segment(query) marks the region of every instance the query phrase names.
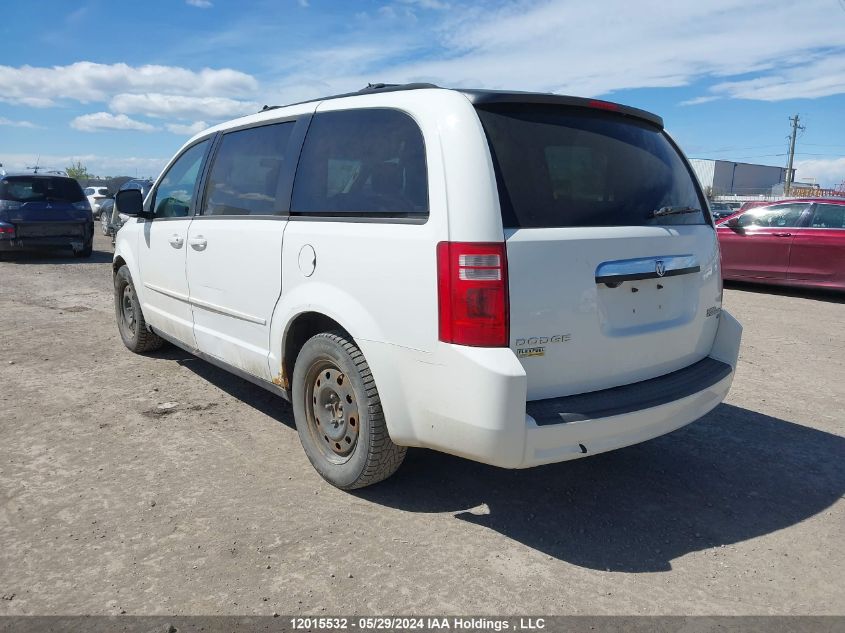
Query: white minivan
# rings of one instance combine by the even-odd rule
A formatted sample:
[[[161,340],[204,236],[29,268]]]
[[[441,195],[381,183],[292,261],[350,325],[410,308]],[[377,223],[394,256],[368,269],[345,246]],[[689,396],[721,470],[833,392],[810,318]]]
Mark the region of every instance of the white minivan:
[[[333,485],[349,490],[378,482],[396,472],[408,447],[427,447],[505,468],[523,468],[592,455],[650,439],[695,421],[721,402],[730,388],[737,360],[742,326],[723,309],[718,242],[706,200],[685,158],[654,114],[604,101],[533,93],[443,89],[429,84],[377,85],[355,93],[273,108],[208,129],[192,138],[169,163],[144,201],[139,191],[119,192],[118,207],[132,218],[118,234],[113,266],[117,323],[127,348],[148,353],[167,341],[290,400],[302,445],[316,470]]]

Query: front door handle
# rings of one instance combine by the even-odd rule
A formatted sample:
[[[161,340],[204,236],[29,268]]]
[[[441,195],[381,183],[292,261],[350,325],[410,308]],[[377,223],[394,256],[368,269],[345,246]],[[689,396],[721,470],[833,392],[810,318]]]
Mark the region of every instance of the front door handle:
[[[207,241],[202,235],[198,235],[198,236],[190,238],[189,242],[191,246],[194,250],[201,251],[205,250],[207,245]]]
[[[790,237],[792,234],[788,232],[777,232],[772,234],[773,236],[778,237]]]
[[[177,234],[172,234],[169,239],[169,243],[175,248],[180,248],[183,246],[184,242],[183,238]]]

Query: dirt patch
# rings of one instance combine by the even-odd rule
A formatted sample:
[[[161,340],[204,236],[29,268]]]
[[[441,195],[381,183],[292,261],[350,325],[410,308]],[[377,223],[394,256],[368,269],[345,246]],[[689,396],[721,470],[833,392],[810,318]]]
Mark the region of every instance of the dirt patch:
[[[577,461],[523,471],[506,471],[425,450],[412,450],[395,478],[352,495],[329,487],[315,474],[302,451],[288,404],[264,390],[172,348],[142,357],[125,350],[115,326],[107,239],[96,236],[96,258],[89,262],[60,257],[0,263],[0,564],[0,614],[412,614],[429,613],[474,614],[845,614],[841,580],[845,574],[845,418],[845,304],[826,295],[772,292],[729,285],[724,305],[746,325],[736,383],[726,403],[698,422],[668,436],[630,448]],[[81,319],[70,308],[90,307]]]

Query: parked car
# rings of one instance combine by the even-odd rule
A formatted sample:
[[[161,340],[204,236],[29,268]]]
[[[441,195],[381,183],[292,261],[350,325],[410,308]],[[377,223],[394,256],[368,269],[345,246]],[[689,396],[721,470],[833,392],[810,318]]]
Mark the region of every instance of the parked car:
[[[742,203],[737,211],[746,211],[750,209],[771,204],[773,202],[766,200],[759,200],[755,201],[747,201]]]
[[[734,214],[737,210],[725,203],[711,202],[710,207],[711,214],[714,220],[718,221],[729,216]]]
[[[101,205],[104,200],[108,199],[108,187],[95,186],[97,187],[87,187],[84,189],[84,193],[88,200],[95,218],[99,218],[101,211]]]
[[[126,182],[121,185],[118,191],[135,190],[141,191],[143,197],[146,197],[153,185],[153,181],[145,179],[134,179]],[[106,232],[114,237],[129,216],[122,216],[116,204],[114,204],[111,209],[109,224]]]
[[[808,286],[841,290],[845,290],[845,199],[833,199],[822,198],[784,200],[764,206],[758,206],[735,215],[717,227],[721,251],[723,278],[793,286]]]
[[[99,219],[101,227],[101,231],[104,236],[107,236],[111,234],[111,223],[114,200],[113,198],[108,198],[103,200],[100,207],[100,214]]]
[[[0,257],[7,253],[28,250],[55,248],[71,249],[76,257],[91,257],[93,241],[93,218],[90,205],[77,181],[66,176],[27,173],[23,174],[7,174],[0,179]]]
[[[172,159],[145,200],[140,190],[119,191],[116,204],[130,219],[117,234],[114,263],[115,317],[125,346],[142,354],[168,341],[290,400],[298,432],[308,458],[324,479],[345,490],[384,480],[400,466],[408,446],[428,447],[501,467],[522,468],[597,454],[662,435],[698,419],[722,401],[732,383],[742,328],[722,307],[717,237],[694,173],[656,115],[609,102],[545,94],[377,85],[363,91],[265,111],[211,128],[193,137]]]

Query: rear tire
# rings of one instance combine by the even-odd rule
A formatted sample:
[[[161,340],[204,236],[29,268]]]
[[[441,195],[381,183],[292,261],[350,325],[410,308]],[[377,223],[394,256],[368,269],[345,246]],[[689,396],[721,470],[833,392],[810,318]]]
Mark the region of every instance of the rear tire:
[[[134,353],[144,353],[157,350],[164,344],[164,340],[148,329],[141,308],[128,267],[123,265],[114,276],[114,288],[115,308],[118,327],[121,337],[126,347]]]
[[[318,334],[307,341],[297,357],[293,373],[292,401],[298,434],[306,454],[317,472],[327,481],[338,488],[349,490],[372,485],[389,477],[399,468],[406,454],[406,448],[394,444],[389,436],[378,393],[371,371],[360,349],[346,333],[338,331]]]

